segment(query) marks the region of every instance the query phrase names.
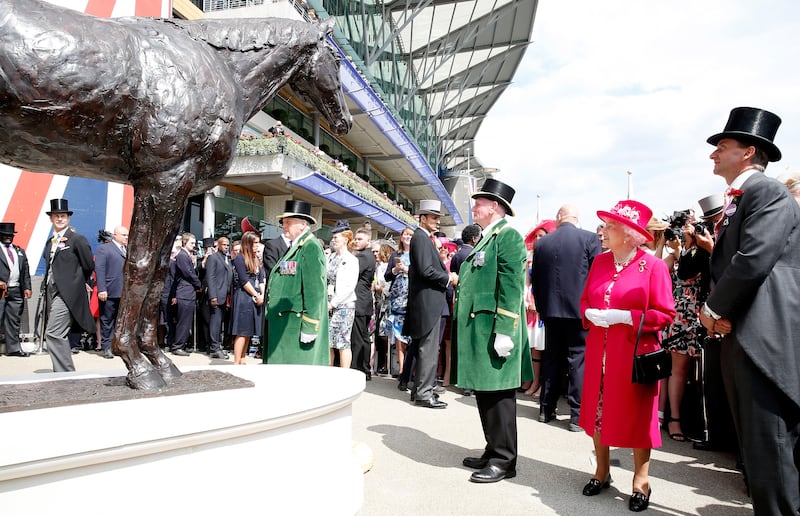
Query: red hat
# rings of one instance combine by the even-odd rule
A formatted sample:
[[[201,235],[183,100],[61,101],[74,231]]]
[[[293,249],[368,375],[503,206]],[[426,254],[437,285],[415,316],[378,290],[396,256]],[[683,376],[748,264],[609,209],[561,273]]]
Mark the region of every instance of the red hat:
[[[652,216],[652,210],[642,203],[632,200],[621,200],[609,211],[597,210],[597,216],[605,222],[612,220],[626,225],[646,237],[647,241],[653,241],[653,236],[647,231],[646,227]]]
[[[531,249],[535,238],[535,234],[539,229],[544,230],[547,234],[551,233],[557,229],[557,225],[555,220],[549,219],[544,219],[539,224],[526,234],[524,241],[527,248]]]

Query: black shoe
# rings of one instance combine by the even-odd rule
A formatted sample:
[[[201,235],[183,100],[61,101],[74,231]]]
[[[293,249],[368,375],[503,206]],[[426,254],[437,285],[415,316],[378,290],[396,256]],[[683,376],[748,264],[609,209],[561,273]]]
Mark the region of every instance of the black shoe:
[[[410,395],[410,400],[412,403],[416,401],[416,389],[412,389]]]
[[[695,441],[693,444],[693,449],[701,451],[719,451],[721,448],[711,441]]]
[[[488,464],[488,459],[480,457],[467,457],[463,459],[462,464],[466,467],[474,469],[481,469],[485,468]]]
[[[106,359],[112,359],[115,357],[114,356],[111,350],[105,350],[101,351],[101,356]]]
[[[612,481],[610,475],[602,482],[596,478],[592,478],[583,488],[582,493],[585,496],[594,496],[600,493],[604,489],[608,489]]]
[[[190,353],[183,349],[179,349],[181,348],[170,351],[172,354],[178,356],[190,356]]]
[[[210,354],[209,357],[213,359],[227,359],[229,358],[228,354],[223,351],[217,351]]]
[[[400,382],[397,387],[399,391],[408,391],[408,387],[407,383],[401,382]]]
[[[555,413],[548,414],[544,413],[540,413],[538,420],[541,423],[548,423],[556,419],[556,417]]]
[[[639,512],[643,511],[647,509],[649,505],[649,501],[652,490],[650,487],[648,490],[648,494],[646,495],[640,492],[634,492],[631,497],[629,501],[629,510],[633,512]]]
[[[7,356],[24,357],[28,357],[31,355],[30,354],[24,351],[20,350],[21,351],[11,352],[6,354]]]
[[[447,407],[447,403],[446,403],[434,398],[426,400],[417,400],[414,402],[416,407],[417,406],[429,408],[436,409],[443,409]]]
[[[464,396],[468,397],[473,395],[474,393],[475,392],[471,389],[463,389],[462,394]]]
[[[372,377],[371,373],[365,373],[365,381],[371,381]]]
[[[497,482],[503,479],[516,477],[516,471],[512,469],[507,470],[491,464],[472,474],[469,480],[476,483],[490,483]]]

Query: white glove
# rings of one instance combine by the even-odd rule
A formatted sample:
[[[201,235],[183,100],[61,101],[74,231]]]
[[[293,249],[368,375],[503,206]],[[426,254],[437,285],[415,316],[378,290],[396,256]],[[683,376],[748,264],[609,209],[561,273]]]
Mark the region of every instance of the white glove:
[[[592,308],[585,310],[585,315],[588,320],[597,326],[607,328],[611,325],[618,324],[627,324],[632,326],[632,316],[630,310],[607,309],[609,310],[591,309]]]
[[[499,357],[506,357],[510,355],[513,348],[514,344],[510,336],[499,334],[495,334],[494,348],[496,352]]]
[[[301,333],[300,336],[300,342],[305,344],[313,342],[317,337],[317,335],[313,334]]]

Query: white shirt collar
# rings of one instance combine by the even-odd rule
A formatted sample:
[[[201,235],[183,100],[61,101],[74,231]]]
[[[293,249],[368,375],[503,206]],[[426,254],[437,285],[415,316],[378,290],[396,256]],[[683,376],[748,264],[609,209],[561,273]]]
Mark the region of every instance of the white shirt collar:
[[[735,189],[741,189],[744,183],[753,175],[760,172],[759,169],[751,168],[744,171],[731,182],[730,188]]]

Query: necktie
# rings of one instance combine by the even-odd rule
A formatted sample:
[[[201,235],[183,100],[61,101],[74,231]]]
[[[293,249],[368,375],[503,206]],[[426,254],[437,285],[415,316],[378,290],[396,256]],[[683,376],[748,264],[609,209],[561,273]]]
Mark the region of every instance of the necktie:
[[[121,246],[121,249],[124,256],[127,256],[127,246],[123,246],[125,245]]]
[[[10,246],[7,246],[6,248],[9,259],[9,261],[10,265],[14,265],[15,261],[14,257],[14,253],[12,251]]]

